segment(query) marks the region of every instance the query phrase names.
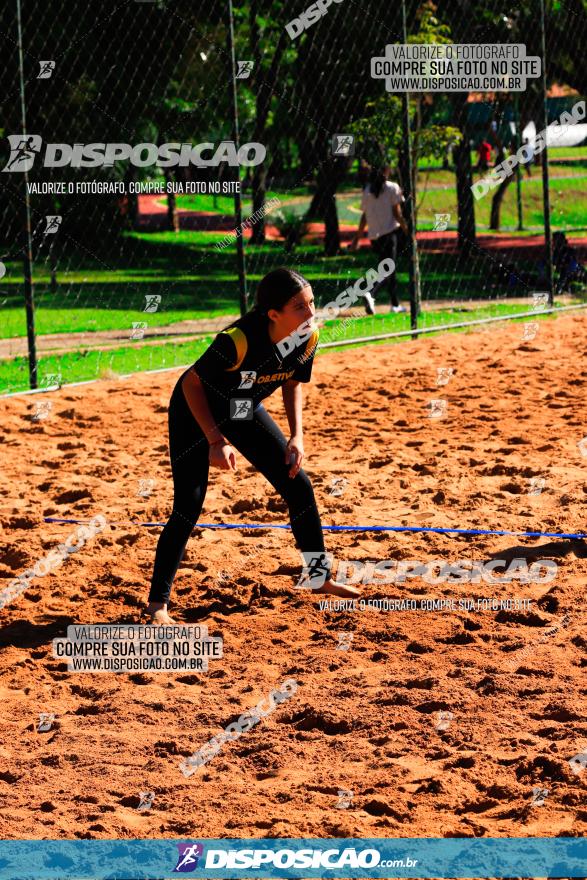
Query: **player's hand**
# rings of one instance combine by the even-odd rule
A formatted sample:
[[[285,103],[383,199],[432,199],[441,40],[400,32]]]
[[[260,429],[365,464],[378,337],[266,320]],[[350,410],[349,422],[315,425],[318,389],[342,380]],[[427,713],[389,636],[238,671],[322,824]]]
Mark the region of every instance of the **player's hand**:
[[[285,455],[285,461],[288,466],[289,464],[289,477],[293,478],[299,473],[304,455],[303,442],[301,436],[297,436],[293,435],[290,439],[287,445]]]
[[[236,458],[234,450],[225,440],[210,444],[209,458],[209,462],[212,467],[217,467],[223,470],[229,470],[236,471]]]

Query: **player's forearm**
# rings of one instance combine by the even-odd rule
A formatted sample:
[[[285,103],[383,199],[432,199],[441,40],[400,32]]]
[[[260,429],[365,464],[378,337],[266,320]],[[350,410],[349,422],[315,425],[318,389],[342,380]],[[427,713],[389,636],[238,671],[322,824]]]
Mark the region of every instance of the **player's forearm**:
[[[366,214],[363,212],[360,220],[358,229],[355,236],[357,240],[361,238],[365,230],[366,226]]]
[[[290,430],[292,436],[302,436],[302,390],[301,383],[297,382],[290,384],[285,384],[282,388],[283,401]]]
[[[190,370],[186,375],[182,383],[183,390],[187,403],[194,418],[205,434],[210,444],[218,442],[225,439],[216,422],[211,412],[202,382],[194,370]]]

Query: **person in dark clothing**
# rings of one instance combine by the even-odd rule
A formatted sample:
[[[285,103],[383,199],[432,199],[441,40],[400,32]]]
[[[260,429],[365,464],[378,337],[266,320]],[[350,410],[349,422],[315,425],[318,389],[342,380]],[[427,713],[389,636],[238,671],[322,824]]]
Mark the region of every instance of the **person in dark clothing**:
[[[206,493],[210,466],[231,471],[237,470],[235,449],[239,451],[274,487],[287,504],[293,534],[301,553],[312,555],[314,568],[309,573],[309,580],[322,585],[318,588],[311,583],[314,591],[344,597],[355,597],[360,594],[356,588],[336,583],[332,578],[325,549],[321,523],[310,479],[300,467],[304,456],[302,430],[302,383],[309,382],[319,333],[313,326],[315,310],[311,286],[299,273],[286,269],[278,269],[269,273],[260,283],[254,308],[217,335],[208,349],[178,380],[172,394],[168,414],[170,454],[174,488],[173,511],[159,538],[146,613],[157,623],[173,622],[167,610],[172,585],[190,535],[200,516]],[[262,401],[281,386],[291,436],[288,441],[263,406]],[[301,327],[306,330],[295,347],[277,345]]]
[[[381,168],[376,168],[371,171],[368,185],[364,188],[361,201],[362,213],[358,229],[350,246],[350,250],[357,250],[359,240],[367,227],[371,245],[378,257],[379,262],[385,258],[391,258],[396,264],[398,244],[397,239],[399,228],[407,235],[407,225],[402,213],[401,206],[404,199],[400,185],[389,180],[391,168],[386,165]],[[370,293],[365,294],[365,306],[368,314],[375,314],[375,297],[383,287],[387,287],[390,299],[390,307],[393,312],[406,312],[405,306],[400,305],[397,295],[397,278],[395,270]]]
[[[570,289],[570,283],[573,281],[584,281],[586,277],[586,273],[584,268],[580,262],[576,251],[569,243],[564,232],[555,232],[553,236],[553,264],[558,277],[556,285],[556,293],[559,294],[566,290]]]

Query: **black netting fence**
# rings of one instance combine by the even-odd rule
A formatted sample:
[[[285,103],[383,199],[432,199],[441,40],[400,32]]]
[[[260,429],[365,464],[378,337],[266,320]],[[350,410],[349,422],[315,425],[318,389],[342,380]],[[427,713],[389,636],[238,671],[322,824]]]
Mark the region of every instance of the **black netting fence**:
[[[541,311],[585,304],[587,245],[587,125],[585,121],[587,8],[586,0],[488,0],[427,0],[386,5],[374,0],[322,0],[318,3],[253,0],[235,5],[223,0],[211,4],[145,0],[77,7],[58,0],[10,0],[0,15],[4,46],[0,214],[0,393],[190,364],[219,330],[253,302],[256,283],[271,269],[283,264],[299,270],[312,285],[320,312],[347,289],[346,305],[322,311],[321,346],[397,338],[420,331],[519,316],[530,339]],[[372,75],[372,58],[386,58],[386,47],[405,44],[525,46],[526,55],[542,59],[541,75],[530,75],[522,91],[500,79],[492,91],[388,90],[384,78]],[[391,259],[397,271],[375,282],[374,271]]]

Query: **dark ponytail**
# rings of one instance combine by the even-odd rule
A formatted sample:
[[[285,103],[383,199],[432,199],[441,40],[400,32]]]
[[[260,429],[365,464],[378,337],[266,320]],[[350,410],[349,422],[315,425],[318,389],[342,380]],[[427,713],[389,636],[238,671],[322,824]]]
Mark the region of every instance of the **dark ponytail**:
[[[257,288],[254,306],[246,314],[264,315],[268,320],[267,314],[270,309],[281,310],[290,299],[310,284],[301,274],[293,270],[282,267],[270,272],[262,279]],[[226,330],[235,326],[242,319],[238,319],[222,329]]]
[[[370,192],[377,198],[378,198],[383,188],[386,181],[383,171],[380,167],[379,169],[375,168],[370,172],[369,179]]]
[[[281,310],[292,297],[310,284],[301,274],[293,270],[282,267],[271,271],[263,278],[257,287],[255,305],[256,310],[266,315],[270,309]]]

